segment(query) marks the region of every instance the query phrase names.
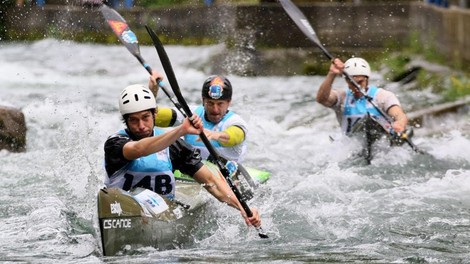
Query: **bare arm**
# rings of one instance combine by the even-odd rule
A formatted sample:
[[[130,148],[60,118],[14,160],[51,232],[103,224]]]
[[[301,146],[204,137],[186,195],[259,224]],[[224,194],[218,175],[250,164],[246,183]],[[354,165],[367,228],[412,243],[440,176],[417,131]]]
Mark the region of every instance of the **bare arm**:
[[[333,90],[332,89],[332,85],[336,76],[336,74],[328,73],[327,77],[326,78],[322,83],[317,93],[316,100],[319,103],[327,107],[331,107],[337,102],[338,98],[338,97],[337,93]]]
[[[392,117],[394,121],[392,125],[393,128],[395,132],[401,133],[405,131],[406,126],[408,123],[408,119],[406,115],[401,107],[397,105],[391,106],[387,113]]]
[[[126,159],[130,160],[134,160],[138,158],[152,154],[162,150],[168,147],[172,144],[179,138],[187,134],[198,134],[203,131],[202,120],[197,115],[193,115],[194,121],[193,119],[194,127],[191,123],[187,117],[184,121],[183,124],[170,131],[158,136],[144,138],[140,140],[136,141],[131,141],[125,144],[123,148],[123,154]]]
[[[209,140],[215,140],[223,144],[228,142],[230,138],[230,135],[224,131],[219,132],[213,131],[206,129],[204,129],[204,132],[206,136]]]
[[[159,88],[157,81],[158,80],[162,80],[164,79],[162,74],[155,70],[154,71],[153,69],[152,74],[149,78],[149,82],[148,86],[150,90],[151,90],[155,97],[156,99],[157,97],[157,96]]]
[[[317,102],[327,107],[331,107],[337,102],[338,98],[338,93],[334,90],[332,90],[332,86],[335,79],[337,75],[341,75],[344,67],[342,61],[338,59],[334,59],[333,63],[331,64],[330,69],[325,79],[320,86],[319,90],[318,90],[316,98]]]
[[[396,95],[389,91],[380,88],[380,92],[378,92],[376,98],[380,108],[387,112],[385,113],[390,116],[393,120],[392,125],[393,130],[399,133],[404,132],[408,123],[408,119],[400,104],[400,103]]]
[[[219,175],[214,175],[205,165],[197,171],[193,177],[196,181],[204,185],[205,189],[221,202],[223,202],[234,208],[240,210],[245,221],[249,225],[258,226],[262,225],[258,211],[254,208],[250,208],[253,214],[253,217],[247,217],[245,213],[243,208],[235,195],[228,185],[224,178]]]
[[[204,129],[204,132],[209,140],[215,140],[219,142],[222,146],[226,147],[230,147],[238,145],[242,143],[245,139],[245,133],[241,127],[234,125],[229,127],[225,130],[220,132],[212,131],[213,130]]]

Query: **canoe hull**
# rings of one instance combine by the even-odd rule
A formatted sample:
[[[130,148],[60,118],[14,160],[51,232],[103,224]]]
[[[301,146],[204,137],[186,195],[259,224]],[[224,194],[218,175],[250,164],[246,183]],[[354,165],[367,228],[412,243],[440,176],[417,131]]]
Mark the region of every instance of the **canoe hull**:
[[[149,190],[138,188],[130,193],[117,188],[101,189],[98,193],[98,219],[103,255],[110,256],[128,253],[143,247],[152,247],[159,250],[179,248],[194,241],[191,234],[198,223],[197,221],[202,219],[209,196],[206,190],[189,176],[176,172],[176,199],[171,201],[164,199],[168,209],[160,213],[149,213],[144,204],[140,203],[136,197],[140,192]],[[258,184],[263,183],[269,179],[271,173],[251,168],[246,170],[240,165],[239,172],[233,179],[245,200],[250,200],[253,196]],[[216,165],[209,162],[205,162],[211,172],[219,177],[223,177]]]
[[[405,140],[401,137],[389,133],[389,129],[386,128],[373,118],[369,116],[363,119],[354,125],[349,135],[354,136],[359,138],[363,145],[363,150],[360,156],[364,156],[368,164],[370,164],[373,157],[372,147],[378,140],[385,139],[389,142],[389,146],[400,146],[404,144]],[[404,133],[408,139],[413,136],[413,131],[412,127],[407,127]]]
[[[179,196],[184,198],[191,192],[197,193],[187,203],[183,202],[177,202],[165,200],[169,207],[166,211],[157,215],[149,215],[142,206],[128,193],[117,188],[101,189],[98,194],[98,216],[103,255],[110,256],[131,251],[143,247],[152,247],[160,250],[173,249],[192,242],[191,233],[192,229],[197,223],[198,216],[204,212],[205,200],[202,193],[198,192],[202,190],[198,184],[182,183],[180,185]]]

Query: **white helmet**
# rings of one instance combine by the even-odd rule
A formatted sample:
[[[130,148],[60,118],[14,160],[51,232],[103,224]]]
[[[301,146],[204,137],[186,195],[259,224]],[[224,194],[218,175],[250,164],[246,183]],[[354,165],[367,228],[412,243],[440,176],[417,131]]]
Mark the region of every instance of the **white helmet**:
[[[154,108],[156,108],[156,101],[154,96],[152,92],[148,88],[143,85],[139,84],[135,84],[126,87],[121,93],[119,100],[119,108],[121,115],[129,114],[130,113],[134,113]]]
[[[361,75],[369,77],[371,73],[371,70],[369,65],[367,61],[361,58],[350,58],[345,62],[344,66],[344,70],[348,75],[352,76],[356,76]]]

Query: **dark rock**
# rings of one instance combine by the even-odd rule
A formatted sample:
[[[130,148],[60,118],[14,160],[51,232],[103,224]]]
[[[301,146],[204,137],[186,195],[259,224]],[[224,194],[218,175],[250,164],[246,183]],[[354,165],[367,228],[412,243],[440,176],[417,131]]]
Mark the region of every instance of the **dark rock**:
[[[21,152],[25,151],[26,147],[26,131],[27,131],[24,114],[20,110],[13,108],[2,106],[0,106],[0,149],[5,149],[14,152]]]

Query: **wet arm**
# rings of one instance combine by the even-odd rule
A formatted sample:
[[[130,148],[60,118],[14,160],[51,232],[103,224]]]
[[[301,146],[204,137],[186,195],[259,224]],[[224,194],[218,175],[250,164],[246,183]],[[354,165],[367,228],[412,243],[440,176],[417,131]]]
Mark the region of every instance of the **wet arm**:
[[[320,86],[316,97],[316,101],[321,104],[327,107],[331,107],[337,103],[338,97],[338,93],[334,90],[332,90],[332,86],[336,76],[341,74],[344,66],[340,59],[335,59],[331,65],[328,73],[325,79]]]
[[[193,115],[193,119],[191,122],[187,117],[184,121],[183,124],[170,131],[158,136],[144,138],[138,141],[131,141],[124,145],[123,152],[124,157],[129,160],[132,160],[155,153],[164,149],[168,147],[181,137],[187,134],[198,134],[203,131],[202,120],[197,115]]]
[[[219,132],[209,131],[211,130],[205,130],[206,137],[210,140],[215,140],[219,142],[222,146],[226,147],[230,147],[235,146],[242,143],[245,139],[245,132],[238,126],[231,126],[226,129],[226,130]]]
[[[220,201],[225,203],[234,208],[239,210],[247,225],[260,226],[261,222],[260,216],[258,210],[254,208],[250,208],[253,215],[251,217],[247,217],[246,213],[243,208],[238,199],[233,192],[228,184],[223,177],[219,175],[214,175],[206,166],[202,166],[193,176],[195,180],[204,185],[205,189]]]
[[[185,134],[181,128],[179,127],[175,129],[158,136],[144,138],[140,140],[136,141],[131,141],[125,144],[123,149],[123,153],[124,157],[128,160],[132,160],[158,152],[168,147],[177,140],[177,139]]]
[[[207,191],[221,202],[223,202],[234,208],[238,209],[242,208],[238,200],[230,188],[225,180],[220,176],[215,176],[206,166],[202,166],[193,176],[196,181],[202,184]]]
[[[333,90],[332,89],[332,85],[336,76],[336,74],[332,73],[328,73],[325,80],[321,84],[316,97],[317,102],[327,107],[332,107],[337,101],[337,97],[338,99],[337,93]]]
[[[392,117],[394,121],[392,125],[393,125],[393,128],[396,132],[401,133],[405,131],[406,126],[408,123],[408,119],[406,115],[400,106],[396,105],[393,106],[388,109],[388,114]]]
[[[157,71],[153,69],[152,74],[149,78],[148,88],[151,90],[155,97],[156,99],[158,94],[159,88],[157,81],[158,80],[163,80],[163,75]]]

